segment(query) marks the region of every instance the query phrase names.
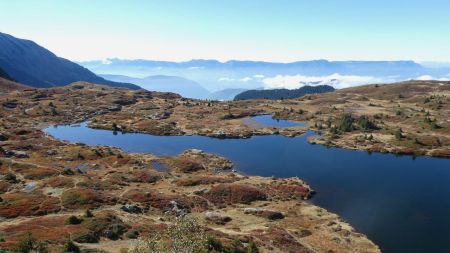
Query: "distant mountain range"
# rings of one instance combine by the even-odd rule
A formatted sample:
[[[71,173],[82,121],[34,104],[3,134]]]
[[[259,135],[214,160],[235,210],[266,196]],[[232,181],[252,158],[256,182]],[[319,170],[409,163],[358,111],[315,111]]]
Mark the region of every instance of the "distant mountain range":
[[[320,93],[331,92],[335,90],[332,86],[326,85],[320,85],[316,86],[304,86],[298,89],[291,89],[293,90],[285,89],[258,90],[251,90],[245,91],[235,96],[234,100],[262,99],[269,99],[273,100],[286,99],[298,98],[303,96],[307,94],[313,94]]]
[[[120,75],[101,75],[103,78],[114,81],[120,82],[133,83],[139,85],[143,88],[149,90],[155,91],[174,92],[179,94],[184,97],[191,98],[197,98],[204,99],[209,98],[210,92],[204,88],[199,84],[191,80],[185,78],[174,76],[170,76],[160,75],[150,76],[142,78],[137,78]]]
[[[151,60],[134,60],[108,59],[104,61],[92,61],[80,62],[80,64],[97,72],[110,71],[135,71],[140,73],[154,69],[160,70],[169,69],[189,69],[193,70],[206,69],[235,69],[262,69],[273,70],[280,74],[295,74],[318,75],[329,75],[334,73],[347,74],[372,75],[387,75],[410,74],[422,74],[424,70],[423,66],[413,61],[333,61],[323,60],[301,61],[286,63],[282,63],[255,61],[239,61],[235,60],[224,62],[220,62],[216,60],[192,60],[184,62],[157,61]],[[407,74],[402,72],[408,71]]]
[[[48,50],[29,40],[20,39],[4,33],[0,33],[0,68],[11,78],[21,83],[35,87],[49,87],[66,85],[78,81],[84,81],[116,87],[124,87],[134,89],[139,89],[140,87],[133,84],[112,82],[98,76],[89,70],[81,66],[66,59],[58,57]]]
[[[417,76],[439,72],[439,68],[431,70],[413,61],[330,61],[324,60],[300,61],[289,63],[280,63],[253,61],[234,61],[221,62],[214,60],[194,60],[183,62],[155,61],[151,60],[134,60],[108,59],[104,61],[92,61],[80,62],[80,64],[88,68],[96,73],[103,73],[120,74],[132,76],[154,75],[158,74],[182,76],[194,80],[195,75],[206,71],[220,74],[224,78],[239,80],[243,78],[257,78],[262,76],[267,77],[278,75],[295,75],[299,74],[309,76],[325,76],[337,73],[344,75],[379,76],[402,76],[404,77]],[[443,72],[449,73],[450,67]]]
[[[341,88],[373,83],[384,83],[415,79],[427,80],[431,79],[446,80],[450,79],[450,65],[441,63],[429,63],[420,64],[413,61],[330,61],[324,60],[300,61],[289,63],[279,63],[256,61],[233,61],[221,62],[214,60],[194,60],[182,62],[110,59],[75,63],[57,56],[48,50],[29,40],[19,39],[7,34],[0,33],[0,72],[2,76],[33,87],[48,87],[65,85],[78,81],[84,81],[118,87],[125,87],[138,90],[140,85],[149,90],[176,92],[186,97],[206,99],[231,100],[236,95],[245,90],[266,89],[285,89],[294,90],[307,85],[312,86],[329,85],[335,88]]]
[[[214,60],[195,60],[180,62],[141,60],[108,59],[94,61],[80,62],[80,64],[98,74],[114,74],[130,76],[147,76],[160,75],[177,76],[192,80],[213,92],[228,89],[254,89],[261,88],[265,89],[282,88],[294,89],[299,88],[306,83],[317,83],[317,85],[330,85],[336,88],[340,88],[373,83],[386,83],[414,79],[450,79],[450,65],[433,65],[429,63],[422,65],[413,61],[330,61],[324,60],[300,61],[289,63],[279,63],[255,61],[234,61],[221,62]]]

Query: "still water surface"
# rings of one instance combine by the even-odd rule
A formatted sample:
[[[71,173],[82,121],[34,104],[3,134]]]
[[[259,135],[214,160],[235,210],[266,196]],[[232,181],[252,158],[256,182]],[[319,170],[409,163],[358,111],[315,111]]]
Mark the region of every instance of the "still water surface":
[[[410,156],[399,157],[392,155],[340,149],[308,144],[307,137],[314,134],[310,131],[304,136],[293,138],[278,136],[257,136],[247,139],[227,139],[223,140],[200,136],[155,136],[144,134],[121,134],[113,135],[112,131],[91,129],[82,124],[78,126],[67,126],[49,127],[45,131],[58,139],[95,145],[106,145],[118,147],[129,152],[147,152],[159,155],[175,155],[189,148],[195,148],[227,157],[233,161],[237,170],[250,175],[286,177],[297,176],[307,181],[317,192],[311,202],[338,214],[358,230],[366,235],[381,247],[384,252],[392,253],[401,252],[447,252],[450,248],[450,160],[425,157],[414,158]],[[270,119],[263,118],[265,124],[271,124]],[[291,124],[281,120],[281,124]],[[274,120],[273,124],[280,124]]]
[[[289,127],[306,126],[306,123],[302,122],[298,122],[287,120],[272,119],[272,115],[259,115],[253,117],[243,118],[242,120],[244,123],[258,127],[272,127],[285,128]]]

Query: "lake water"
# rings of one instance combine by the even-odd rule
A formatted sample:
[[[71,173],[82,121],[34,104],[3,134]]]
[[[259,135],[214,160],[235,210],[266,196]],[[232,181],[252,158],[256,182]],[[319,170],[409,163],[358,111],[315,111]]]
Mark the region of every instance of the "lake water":
[[[307,125],[303,122],[298,122],[287,120],[282,120],[274,119],[273,120],[272,115],[260,115],[256,116],[242,119],[243,122],[249,125],[252,125],[258,127],[270,127],[285,128],[290,127],[305,126]]]
[[[286,177],[297,176],[307,181],[317,192],[311,202],[338,214],[358,230],[366,235],[381,247],[384,252],[405,252],[410,253],[421,252],[447,252],[450,248],[450,160],[427,157],[396,156],[392,155],[340,149],[308,144],[306,138],[314,133],[309,132],[304,136],[293,138],[278,136],[257,136],[247,139],[217,139],[199,136],[155,136],[143,134],[121,134],[113,135],[112,131],[91,129],[82,124],[78,126],[67,126],[49,127],[45,131],[59,139],[95,145],[106,145],[118,147],[129,152],[147,152],[159,155],[175,155],[189,148],[195,148],[227,157],[233,161],[237,170],[250,175]]]

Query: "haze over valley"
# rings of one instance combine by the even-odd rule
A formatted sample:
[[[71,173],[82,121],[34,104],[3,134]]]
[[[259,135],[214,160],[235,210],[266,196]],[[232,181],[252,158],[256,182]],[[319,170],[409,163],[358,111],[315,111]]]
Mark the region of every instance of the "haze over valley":
[[[176,62],[145,60],[123,60],[114,58],[103,60],[87,61],[75,63],[57,56],[48,50],[32,41],[17,38],[0,32],[0,44],[4,50],[0,52],[0,66],[14,79],[28,85],[36,87],[49,87],[69,84],[77,80],[89,81],[114,86],[140,88],[158,91],[177,93],[189,98],[227,100],[232,100],[237,95],[247,90],[258,89],[270,90],[275,89],[296,89],[307,86],[329,85],[336,89],[345,88],[374,83],[391,83],[408,80],[438,80],[447,81],[450,77],[450,66],[437,62],[429,62],[422,64],[411,61],[330,61],[324,60],[300,61],[289,63],[260,62],[256,61],[233,61],[220,62],[216,60],[192,60],[184,62]],[[53,66],[51,72],[44,66]]]
[[[390,83],[408,80],[450,80],[450,66],[429,67],[413,61],[332,61],[322,60],[281,63],[246,61],[233,61],[221,62],[214,60],[193,60],[185,62],[170,62],[146,60],[130,60],[108,59],[95,61],[78,62],[83,66],[100,75],[114,74],[135,77],[143,77],[159,75],[177,76],[194,81],[209,91],[214,92],[226,89],[275,89],[279,88],[296,89],[306,85],[330,85],[337,89],[373,83]]]

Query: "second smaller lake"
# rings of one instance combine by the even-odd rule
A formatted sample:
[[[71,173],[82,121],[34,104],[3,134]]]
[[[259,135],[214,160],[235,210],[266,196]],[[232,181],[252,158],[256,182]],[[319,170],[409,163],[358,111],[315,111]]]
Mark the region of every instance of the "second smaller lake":
[[[294,127],[305,126],[307,125],[303,122],[298,122],[287,120],[272,119],[272,115],[258,115],[260,116],[256,116],[249,118],[245,118],[241,120],[245,123],[245,124],[254,126],[255,127],[274,127],[283,128]]]

